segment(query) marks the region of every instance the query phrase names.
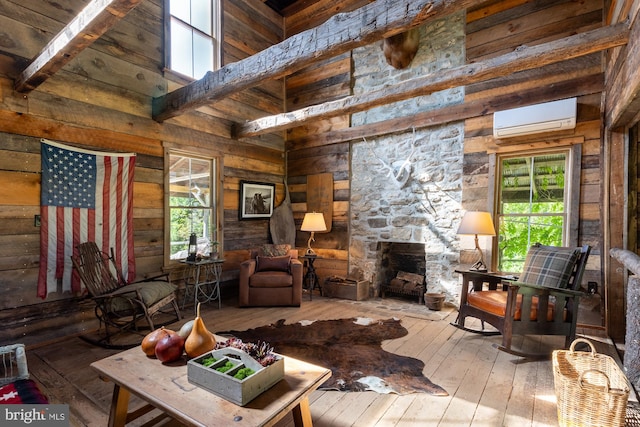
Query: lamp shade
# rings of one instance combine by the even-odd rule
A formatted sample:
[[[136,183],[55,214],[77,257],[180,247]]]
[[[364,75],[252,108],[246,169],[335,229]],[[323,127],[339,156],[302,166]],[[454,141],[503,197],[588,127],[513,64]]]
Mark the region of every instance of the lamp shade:
[[[496,235],[494,225],[491,216],[489,212],[475,211],[467,211],[464,215],[460,223],[457,234],[464,235],[483,235],[494,236]]]
[[[325,231],[327,230],[326,225],[324,219],[324,215],[321,213],[311,212],[313,213],[305,213],[305,215],[301,227],[301,231],[311,231],[309,232]]]

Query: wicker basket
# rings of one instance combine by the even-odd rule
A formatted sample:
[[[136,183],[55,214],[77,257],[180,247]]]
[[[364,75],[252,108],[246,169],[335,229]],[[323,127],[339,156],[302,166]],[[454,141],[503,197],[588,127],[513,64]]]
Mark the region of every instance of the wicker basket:
[[[560,427],[569,426],[578,426],[582,427],[595,426],[607,427],[612,426],[624,426],[628,398],[630,389],[626,377],[613,358],[606,355],[598,354],[590,341],[583,339],[576,339],[571,345],[569,350],[554,350],[553,355],[553,362],[555,390],[558,408],[558,419]],[[580,342],[586,343],[591,348],[591,352],[575,351],[575,345]]]

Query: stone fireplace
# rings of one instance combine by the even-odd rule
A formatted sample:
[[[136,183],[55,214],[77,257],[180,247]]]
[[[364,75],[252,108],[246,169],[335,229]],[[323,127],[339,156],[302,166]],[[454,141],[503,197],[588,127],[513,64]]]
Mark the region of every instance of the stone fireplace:
[[[375,296],[379,295],[381,280],[387,280],[381,251],[388,244],[403,244],[418,245],[428,292],[445,292],[452,301],[459,281],[453,271],[459,260],[459,245],[456,231],[461,215],[460,201],[462,192],[464,123],[457,122],[423,129],[417,122],[414,129],[409,123],[405,132],[352,142],[351,177],[349,273],[370,281]],[[420,27],[420,46],[415,58],[408,68],[399,71],[388,66],[378,43],[353,50],[354,71],[353,82],[355,95],[439,70],[465,64],[464,14],[456,14]],[[354,126],[387,120],[462,102],[464,98],[463,88],[454,88],[354,114],[351,121]]]

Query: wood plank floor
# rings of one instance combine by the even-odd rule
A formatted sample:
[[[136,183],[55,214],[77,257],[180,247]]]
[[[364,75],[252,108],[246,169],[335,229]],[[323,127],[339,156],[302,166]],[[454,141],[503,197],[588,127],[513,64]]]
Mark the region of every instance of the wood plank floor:
[[[356,317],[384,318],[399,317],[409,332],[407,336],[383,343],[383,349],[425,361],[424,375],[448,391],[448,398],[418,393],[409,395],[379,394],[374,392],[346,393],[331,391],[315,391],[311,397],[311,409],[314,426],[412,426],[417,425],[440,426],[558,426],[551,361],[525,362],[519,358],[496,350],[491,344],[499,341],[499,337],[483,337],[456,329],[448,323],[455,320],[457,312],[447,307],[441,312],[430,311],[414,302],[389,298],[358,302],[314,296],[313,301],[308,301],[306,294],[301,308],[237,308],[234,301],[224,301],[220,311],[214,303],[202,307],[202,317],[210,331],[241,330],[271,323],[283,318],[288,322]],[[75,336],[46,346],[28,349],[29,369],[33,378],[41,384],[53,403],[70,404],[71,426],[106,426],[113,384],[101,381],[89,365],[94,361],[118,352],[91,345]],[[617,356],[609,340],[590,335],[599,352]],[[532,349],[550,343],[527,337],[518,343]],[[289,415],[277,424],[281,427],[294,425]],[[183,312],[186,321],[193,317],[193,308],[187,307]],[[184,321],[168,326],[177,330]],[[143,418],[138,426],[149,420]]]

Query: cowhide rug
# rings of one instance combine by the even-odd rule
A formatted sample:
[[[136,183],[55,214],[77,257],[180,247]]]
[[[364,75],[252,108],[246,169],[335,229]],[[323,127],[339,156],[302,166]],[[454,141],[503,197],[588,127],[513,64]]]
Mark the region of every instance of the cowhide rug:
[[[370,390],[382,393],[392,393],[403,394],[422,392],[445,396],[449,395],[444,389],[432,382],[422,374],[424,363],[418,359],[394,354],[383,350],[380,343],[384,340],[399,338],[409,334],[398,319],[375,320],[360,318],[314,321],[305,321],[287,325],[283,319],[274,324],[243,331],[229,331],[217,333],[224,336],[234,336],[245,342],[267,342],[273,347],[275,352],[300,359],[332,370],[332,377],[322,385],[320,389],[329,389],[345,391],[365,391]]]

